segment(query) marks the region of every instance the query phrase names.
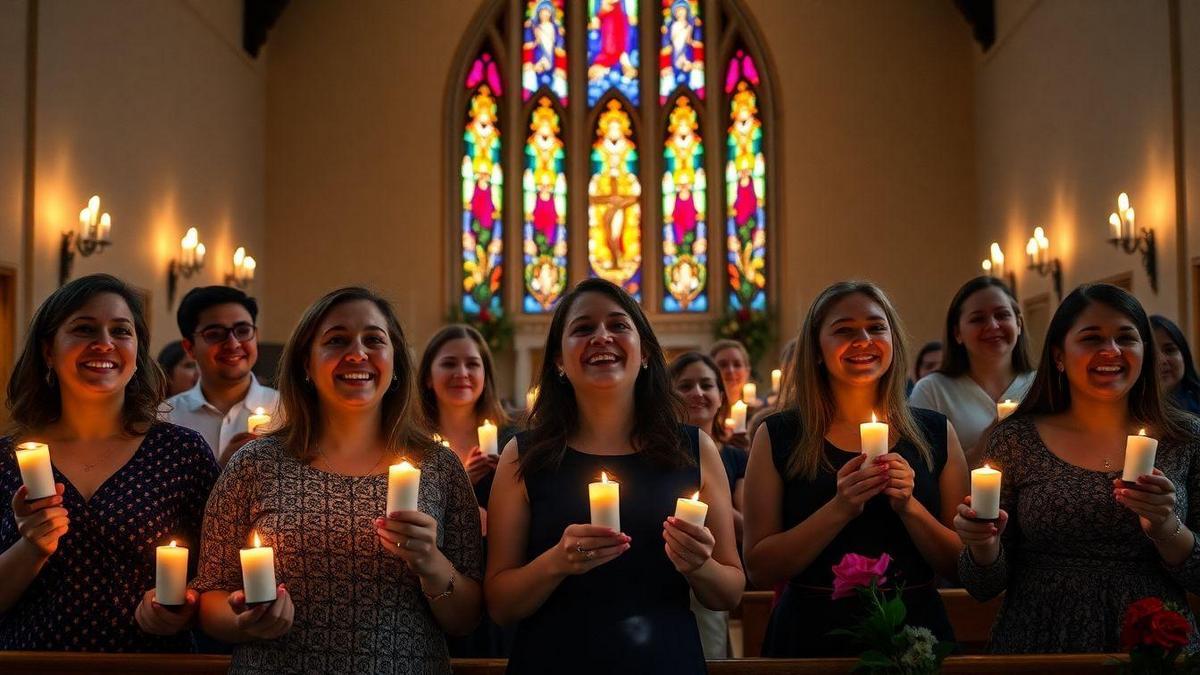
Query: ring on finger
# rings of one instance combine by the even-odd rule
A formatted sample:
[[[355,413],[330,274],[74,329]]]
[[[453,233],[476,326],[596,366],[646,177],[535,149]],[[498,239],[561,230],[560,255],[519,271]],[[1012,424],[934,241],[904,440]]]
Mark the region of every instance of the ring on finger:
[[[585,559],[589,561],[595,558],[595,550],[588,550],[583,552]]]

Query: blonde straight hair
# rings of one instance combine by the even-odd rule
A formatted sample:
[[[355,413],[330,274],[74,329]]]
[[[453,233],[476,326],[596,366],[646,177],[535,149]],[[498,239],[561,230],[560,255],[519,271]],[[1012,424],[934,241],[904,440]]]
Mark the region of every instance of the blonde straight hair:
[[[873,283],[862,281],[842,281],[828,287],[812,302],[797,340],[796,354],[791,367],[791,376],[786,378],[782,400],[800,416],[800,428],[798,438],[787,462],[787,478],[814,479],[822,467],[834,470],[824,453],[825,439],[835,415],[835,404],[828,372],[823,360],[820,342],[821,328],[832,306],[840,300],[855,293],[864,295],[882,308],[891,335],[893,349],[891,365],[879,380],[877,387],[877,403],[886,413],[883,419],[897,432],[915,446],[924,462],[932,469],[933,461],[930,445],[908,406],[904,390],[907,356],[903,329],[896,311],[884,292]]]

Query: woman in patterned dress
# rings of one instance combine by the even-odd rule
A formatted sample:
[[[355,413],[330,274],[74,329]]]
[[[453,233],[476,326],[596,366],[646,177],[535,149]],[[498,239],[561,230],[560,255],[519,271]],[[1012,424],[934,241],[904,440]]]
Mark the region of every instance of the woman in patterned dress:
[[[285,348],[280,365],[280,392],[289,421],[277,432],[248,444],[232,459],[218,481],[206,510],[197,590],[201,591],[201,621],[206,632],[235,645],[232,661],[233,672],[287,672],[450,673],[445,634],[466,634],[476,626],[482,607],[479,581],[482,571],[479,516],[469,479],[454,453],[432,440],[417,421],[414,381],[408,346],[389,303],[362,288],[344,288],[326,295],[307,310]],[[256,534],[274,550],[278,587],[275,601],[250,607],[242,590],[239,552]],[[387,467],[406,458],[421,469],[418,510],[386,513]]]
[[[969,496],[959,508],[955,524],[964,547],[958,562],[964,588],[983,601],[1007,591],[992,631],[990,649],[995,652],[1117,652],[1123,617],[1130,603],[1151,595],[1175,604],[1191,620],[1185,591],[1200,592],[1200,543],[1193,531],[1200,525],[1200,422],[1169,405],[1159,387],[1154,338],[1147,315],[1134,297],[1113,285],[1099,284],[1078,287],[1062,302],[1051,321],[1034,384],[1016,411],[984,438],[985,458],[1004,473],[998,522],[974,522]],[[1159,441],[1153,475],[1141,476],[1133,486],[1121,482],[1127,436],[1142,429]],[[1192,650],[1197,646],[1193,619]]]
[[[140,299],[123,281],[108,275],[92,275],[72,281],[50,295],[35,314],[8,387],[8,402],[16,431],[0,441],[0,577],[0,650],[37,650],[182,652],[194,649],[188,628],[195,616],[197,595],[188,590],[185,605],[172,611],[158,604],[154,595],[156,547],[172,540],[196,550],[204,504],[219,471],[204,439],[193,431],[155,420],[164,389],[161,372],[149,354],[148,332]],[[15,458],[14,446],[30,440],[49,444],[57,492],[54,496],[28,501]]]

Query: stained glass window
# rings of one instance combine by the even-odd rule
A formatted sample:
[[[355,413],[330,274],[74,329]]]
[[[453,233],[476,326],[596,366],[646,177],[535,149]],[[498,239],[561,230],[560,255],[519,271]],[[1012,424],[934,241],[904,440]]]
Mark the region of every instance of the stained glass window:
[[[528,100],[545,86],[566,106],[567,102],[567,56],[565,44],[565,30],[563,0],[528,0],[523,30],[522,73],[523,100]]]
[[[641,221],[639,167],[638,153],[629,113],[617,99],[610,99],[599,118],[591,154],[591,175],[588,186],[589,220],[588,257],[592,275],[601,277],[619,285],[640,301],[641,294]]]
[[[524,290],[523,308],[528,314],[551,311],[565,289],[567,278],[567,186],[564,163],[565,155],[560,126],[560,117],[549,97],[542,96],[532,114],[525,149],[524,173],[522,182],[524,222],[523,237],[524,259]]]
[[[704,167],[704,150],[697,115],[687,96],[679,96],[668,119],[667,138],[664,145],[664,171],[662,183],[663,243],[663,310],[667,312],[695,311],[702,312],[708,309],[707,284],[706,177]]]
[[[759,75],[753,59],[742,50],[738,50],[730,61],[725,82],[725,92],[730,95],[730,124],[728,128],[725,179],[727,214],[727,265],[730,286],[729,303],[733,311],[747,308],[753,311],[766,311],[766,269],[765,164],[763,152],[763,131],[757,103],[756,89],[759,84]]]
[[[635,106],[639,104],[639,66],[640,62],[638,0],[588,0],[588,16],[587,43],[588,53],[587,84],[588,106],[593,106],[613,87],[620,92]]]
[[[462,309],[465,314],[475,316],[500,315],[502,311],[501,284],[503,264],[503,230],[502,226],[503,178],[500,131],[497,101],[502,91],[497,65],[491,55],[485,52],[473,64],[466,81],[466,88],[473,92],[469,99],[464,136],[464,152],[461,165],[462,205]]]
[[[659,94],[660,104],[666,104],[672,93],[678,88],[691,89],[702,101],[705,97],[704,56],[704,45],[699,0],[662,0],[663,16],[661,47],[659,57]]]

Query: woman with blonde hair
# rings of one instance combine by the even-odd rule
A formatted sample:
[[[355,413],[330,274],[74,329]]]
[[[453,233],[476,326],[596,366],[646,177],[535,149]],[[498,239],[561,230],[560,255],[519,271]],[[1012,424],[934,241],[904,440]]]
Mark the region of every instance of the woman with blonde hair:
[[[753,439],[745,492],[745,556],[751,580],[760,588],[788,582],[771,617],[762,653],[775,657],[812,657],[856,654],[856,647],[843,638],[828,636],[829,630],[851,627],[863,611],[855,597],[832,600],[833,568],[848,552],[871,557],[890,556],[886,585],[903,584],[909,624],[927,627],[942,640],[953,634],[937,591],[936,576],[953,574],[960,545],[949,524],[966,491],[966,464],[952,426],[938,413],[908,408],[904,397],[905,348],[898,316],[883,291],[870,282],[840,282],[825,289],[812,304],[800,333],[795,361],[783,396],[789,408],[768,418]],[[860,426],[874,415],[889,425],[888,453],[872,459],[861,453]]]
[[[416,415],[414,378],[406,339],[388,302],[367,289],[349,287],[328,293],[306,311],[285,347],[280,364],[280,395],[289,419],[280,430],[246,445],[231,459],[214,488],[206,509],[197,590],[201,592],[201,622],[206,632],[234,646],[232,672],[326,672],[353,669],[379,673],[450,673],[445,634],[461,635],[473,630],[481,615],[481,550],[478,511],[466,473],[453,453],[431,439]],[[278,586],[275,600],[250,606],[243,591],[239,552],[257,537],[274,550]],[[388,466],[407,459],[421,470],[416,510],[387,511]]]

